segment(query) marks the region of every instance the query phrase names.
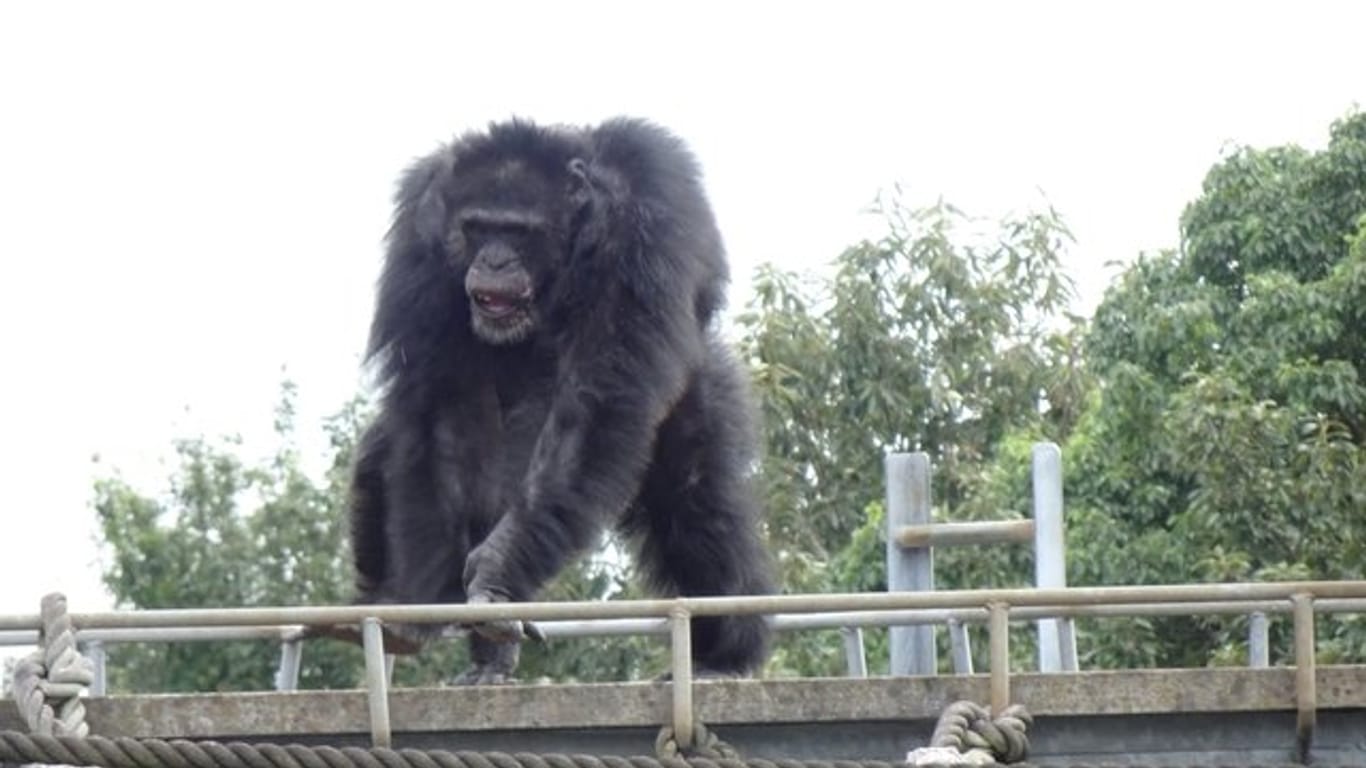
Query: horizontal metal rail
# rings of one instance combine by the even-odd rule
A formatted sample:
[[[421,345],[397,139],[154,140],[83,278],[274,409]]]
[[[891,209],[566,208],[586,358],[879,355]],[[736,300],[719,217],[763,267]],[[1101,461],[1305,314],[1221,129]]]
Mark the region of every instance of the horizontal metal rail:
[[[645,618],[667,619],[676,610],[685,610],[692,616],[740,615],[845,611],[911,611],[933,609],[978,609],[996,602],[1011,606],[1011,619],[1024,616],[1023,608],[1047,608],[1052,616],[1070,615],[1073,608],[1121,605],[1185,604],[1193,608],[1186,613],[1203,614],[1202,604],[1238,603],[1245,612],[1249,604],[1264,603],[1269,610],[1301,593],[1319,600],[1366,600],[1366,581],[1304,581],[1300,582],[1206,584],[944,591],[929,593],[873,593],[684,598],[654,600],[412,605],[378,605],[171,609],[70,613],[70,618],[79,630],[162,627],[210,627],[357,624],[369,617],[388,622],[473,623],[522,619],[534,621]],[[0,631],[37,629],[42,625],[39,614],[0,615]]]
[[[1280,601],[1236,601],[1181,603],[1129,603],[1104,605],[1038,606],[1011,609],[1010,618],[1013,623],[1048,618],[1121,618],[1155,616],[1202,615],[1291,614],[1292,604],[1289,599]],[[846,611],[774,615],[770,624],[775,631],[797,631],[862,627],[963,623],[987,623],[990,614],[986,608]],[[80,630],[81,641],[111,644],[141,642],[196,642],[253,640],[282,641],[292,639],[304,626],[296,622],[275,625],[188,627],[142,627]],[[624,619],[548,620],[537,625],[548,638],[627,636],[664,636],[670,633],[668,621],[658,618]],[[1315,600],[1312,608],[1317,613],[1366,613],[1366,598]],[[38,630],[0,630],[0,646],[32,645],[38,641]],[[463,634],[452,630],[451,635]]]
[[[1016,520],[952,522],[902,526],[895,531],[895,541],[901,548],[913,548],[976,545],[1003,543],[1025,543],[1033,541],[1035,534],[1035,522],[1031,519]]]
[[[671,634],[672,737],[684,748],[694,739],[690,623],[697,616],[766,614],[784,629],[985,621],[988,629],[991,709],[999,715],[1010,702],[1009,623],[1047,617],[1231,613],[1252,614],[1293,613],[1299,755],[1307,758],[1315,726],[1313,617],[1316,612],[1366,611],[1366,581],[1300,582],[1137,586],[725,597],[630,601],[429,605],[373,605],[120,611],[67,614],[86,642],[195,641],[214,639],[261,639],[285,641],[285,648],[296,648],[300,625],[359,624],[364,628],[367,691],[373,743],[386,746],[392,739],[382,622],[416,622],[462,624],[502,620],[529,620],[541,623],[550,635]],[[36,640],[42,617],[36,615],[0,616],[0,641]]]

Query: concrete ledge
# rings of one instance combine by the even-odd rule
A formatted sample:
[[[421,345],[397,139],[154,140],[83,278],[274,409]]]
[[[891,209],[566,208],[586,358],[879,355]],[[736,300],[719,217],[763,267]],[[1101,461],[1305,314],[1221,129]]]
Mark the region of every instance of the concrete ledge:
[[[668,718],[669,688],[660,682],[580,685],[521,685],[479,688],[402,689],[391,692],[391,720],[395,732],[417,734],[658,727]],[[1025,705],[1036,717],[1291,712],[1295,707],[1292,669],[1221,668],[1013,675],[1011,700]],[[365,692],[355,691],[117,696],[89,699],[86,710],[95,733],[108,736],[222,739],[369,733]],[[700,681],[695,692],[698,716],[709,725],[739,724],[780,725],[933,720],[947,703],[960,699],[984,702],[989,698],[986,675],[963,677]],[[1318,668],[1318,708],[1324,711],[1366,709],[1366,666],[1331,666]],[[22,729],[12,702],[0,702],[0,729]]]

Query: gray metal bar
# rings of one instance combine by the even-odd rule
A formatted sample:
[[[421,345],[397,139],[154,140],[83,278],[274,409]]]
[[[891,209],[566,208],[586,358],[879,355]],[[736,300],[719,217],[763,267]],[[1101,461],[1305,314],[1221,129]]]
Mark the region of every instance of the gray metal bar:
[[[282,641],[280,648],[281,655],[276,677],[276,689],[280,691],[294,691],[298,689],[298,682],[300,673],[302,649],[302,641],[297,639]]]
[[[1254,611],[1249,616],[1249,666],[1256,668],[1264,668],[1269,667],[1269,622],[1267,613],[1263,611]]]
[[[591,620],[587,622],[570,620],[539,622],[537,626],[547,638],[591,636],[615,636],[668,635],[671,631],[668,619],[654,618],[643,618],[639,619],[605,619]]]
[[[1046,608],[1054,615],[1111,615],[1103,611],[1074,609],[1081,606],[1188,604],[1187,614],[1218,613],[1204,609],[1208,604],[1243,603],[1242,613],[1253,609],[1247,604],[1289,600],[1292,594],[1313,594],[1316,608],[1321,599],[1366,600],[1366,581],[1306,581],[1296,582],[1238,583],[1024,589],[962,590],[921,593],[904,592],[680,598],[658,600],[501,603],[429,605],[387,605],[147,610],[71,613],[71,619],[83,633],[88,629],[151,627],[216,627],[250,625],[357,624],[369,614],[387,622],[448,623],[475,623],[517,619],[539,621],[562,619],[666,617],[676,607],[685,608],[694,616],[773,614],[782,612],[881,611],[976,608],[998,600],[1012,604],[1012,616],[1027,607]],[[41,621],[38,614],[0,615],[0,630],[36,629]]]
[[[889,535],[886,549],[888,594],[905,593],[928,595],[934,592],[932,548],[906,549],[896,544],[895,533],[906,525],[923,525],[931,523],[931,468],[928,453],[919,452],[911,454],[893,453],[885,457],[886,487],[886,518]],[[892,675],[933,675],[937,668],[933,626],[909,626],[890,629],[890,670]]]
[[[988,606],[990,615],[989,627],[990,685],[990,704],[993,717],[999,717],[1010,704],[1009,635],[1009,606],[1001,602],[993,602]]]
[[[1033,520],[1000,520],[990,521],[945,522],[902,526],[894,531],[896,544],[905,549],[947,546],[962,546],[1033,541],[1035,536],[1035,524]]]
[[[300,625],[287,623],[279,625],[245,626],[149,627],[113,629],[82,629],[79,638],[84,642],[126,643],[131,642],[206,642],[230,640],[264,640],[277,641],[285,639],[302,629]],[[17,645],[36,645],[38,641],[38,630],[0,630],[0,646]]]
[[[947,620],[947,625],[950,641],[952,662],[954,673],[960,675],[968,675],[973,674],[973,665],[971,653],[970,639],[964,622],[954,617]]]
[[[107,652],[103,642],[98,640],[94,640],[85,643],[85,653],[92,663],[93,669],[93,678],[89,688],[89,694],[93,697],[102,697],[107,695]]]
[[[693,694],[693,678],[690,616],[686,609],[678,608],[671,614],[672,710],[672,721],[675,741],[680,750],[693,746],[694,737]]]
[[[859,627],[844,626],[840,628],[845,650],[847,676],[853,678],[866,678],[868,674],[863,630]]]
[[[1059,637],[1062,654],[1062,672],[1079,672],[1079,666],[1077,652],[1075,625],[1073,617],[1069,616],[1060,619],[1058,623]]]
[[[1012,620],[1045,617],[1101,618],[1117,618],[1155,616],[1200,615],[1242,615],[1252,611],[1260,611],[1269,614],[1287,614],[1291,612],[1291,605],[1287,597],[1283,600],[1217,601],[1207,602],[1198,600],[1183,602],[1127,603],[1058,606],[1033,606],[1026,608],[1011,609]],[[1315,600],[1315,612],[1320,613],[1366,613],[1366,600],[1354,599]]]
[[[1050,443],[1038,443],[1032,447],[1032,476],[1035,557],[1035,585],[1040,588],[1062,588],[1066,586],[1063,520],[1063,499],[1061,454],[1057,445]],[[1064,666],[1057,619],[1040,619],[1037,624],[1038,640],[1038,663],[1040,672],[1060,672]]]
[[[1297,744],[1298,762],[1308,765],[1316,723],[1317,694],[1316,683],[1316,658],[1313,598],[1308,594],[1296,594],[1291,598],[1293,605],[1293,620],[1294,652],[1296,668],[1295,689],[1297,713]]]
[[[1254,611],[1266,614],[1289,614],[1292,606],[1287,599],[1278,601],[1239,601],[1051,606],[1044,605],[1012,609],[1012,621],[1032,620],[1042,617],[1119,617],[1194,615],[1244,615]],[[951,620],[969,623],[985,623],[988,615],[984,608],[911,608],[894,610],[834,611],[772,614],[771,625],[779,631],[839,628],[845,626],[873,627],[903,624],[946,624]],[[136,642],[188,642],[287,638],[296,634],[301,627],[292,624],[268,625],[254,627],[215,626],[203,627],[149,627],[81,630],[80,637],[85,641],[110,644]],[[538,622],[538,626],[550,637],[592,637],[614,635],[667,635],[669,631],[667,619],[582,619]],[[1317,599],[1314,604],[1315,613],[1366,613],[1366,599]],[[0,646],[36,645],[38,636],[37,630],[0,630]],[[446,636],[462,637],[466,630],[451,630]]]
[[[366,688],[371,730],[372,746],[390,748],[392,741],[388,703],[388,687],[382,630],[380,620],[373,618],[366,618],[361,621],[364,649]]]

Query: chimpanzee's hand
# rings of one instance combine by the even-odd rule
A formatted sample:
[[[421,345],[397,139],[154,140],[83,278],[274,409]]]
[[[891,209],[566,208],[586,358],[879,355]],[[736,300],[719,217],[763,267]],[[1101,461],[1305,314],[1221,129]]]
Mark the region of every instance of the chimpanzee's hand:
[[[472,550],[467,557],[463,576],[465,584],[468,604],[480,604],[510,602],[511,598],[506,592],[490,583],[501,553],[497,528],[494,533]],[[531,622],[510,619],[490,622],[477,623],[469,625],[472,630],[490,639],[505,642],[529,638],[544,642],[544,634]]]
[[[544,643],[545,635],[534,622],[511,619],[487,621],[467,625],[473,631],[489,639],[500,642],[519,641],[527,638]],[[488,592],[470,594],[467,601],[470,605],[503,602],[508,602],[508,598]]]

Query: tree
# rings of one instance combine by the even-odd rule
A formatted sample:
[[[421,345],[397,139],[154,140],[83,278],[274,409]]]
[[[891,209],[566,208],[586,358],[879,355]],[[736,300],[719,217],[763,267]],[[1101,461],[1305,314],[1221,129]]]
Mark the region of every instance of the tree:
[[[832,279],[804,277],[767,266],[757,272],[754,298],[740,319],[742,352],[752,365],[764,410],[766,453],[760,472],[769,512],[769,532],[790,591],[885,590],[881,499],[884,485],[882,457],[888,451],[926,450],[933,457],[936,516],[942,519],[981,519],[1021,513],[1026,494],[1004,508],[980,504],[978,492],[1005,440],[1012,435],[1061,436],[1067,433],[1085,387],[1076,333],[1064,327],[1072,287],[1059,268],[1059,253],[1071,237],[1055,212],[1029,213],[990,226],[942,203],[914,211],[893,197],[875,208],[888,225],[883,238],[854,245],[838,257]],[[938,565],[945,585],[1018,585],[1027,581],[1028,555],[1017,548],[947,552]],[[835,673],[839,669],[839,642],[830,636],[785,637],[770,671],[777,673]],[[1040,413],[1041,394],[1050,406]],[[1013,453],[1023,438],[1008,443]]]
[[[349,591],[344,518],[338,514],[349,460],[362,410],[359,403],[350,404],[326,424],[331,447],[330,468],[322,482],[315,482],[304,472],[294,438],[293,387],[286,383],[274,426],[281,445],[271,458],[253,465],[237,456],[240,440],[187,439],[175,443],[177,462],[168,492],[160,499],[141,494],[114,473],[96,481],[94,505],[109,553],[103,579],[121,608],[238,607],[342,603]],[[280,655],[276,642],[255,642],[119,644],[110,648],[109,672],[114,690],[149,691],[212,691],[269,689]],[[350,687],[357,681],[361,658],[355,649],[330,642],[309,644],[299,678],[302,687]]]
[[[1366,115],[1354,114],[1334,124],[1326,150],[1240,148],[1210,170],[1201,196],[1184,211],[1181,250],[1140,257],[1113,286],[1098,309],[1086,342],[1088,363],[1102,384],[1066,451],[1072,578],[1080,583],[1215,581],[1297,577],[1362,578],[1366,562],[1366,268]],[[1243,620],[1175,619],[1141,624],[1136,632],[1101,632],[1089,637],[1096,663],[1203,664],[1244,658]],[[1324,622],[1321,645],[1327,658],[1366,658],[1366,628],[1359,617]]]

